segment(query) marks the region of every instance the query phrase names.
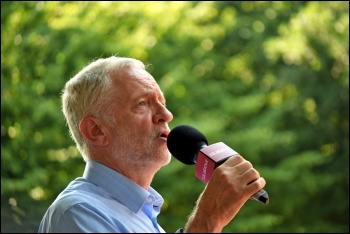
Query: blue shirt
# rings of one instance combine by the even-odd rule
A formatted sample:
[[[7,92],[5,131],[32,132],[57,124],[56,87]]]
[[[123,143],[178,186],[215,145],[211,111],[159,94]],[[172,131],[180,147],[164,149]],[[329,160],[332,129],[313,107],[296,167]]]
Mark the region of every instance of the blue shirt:
[[[53,232],[58,233],[90,232],[99,233],[105,232],[124,233],[134,232],[145,233],[150,233],[165,232],[158,224],[156,218],[164,201],[160,194],[156,192],[152,187],[146,190],[128,178],[117,172],[101,164],[94,161],[87,161],[83,177],[79,177],[72,181],[59,195],[46,212],[40,224],[38,232],[41,233]]]

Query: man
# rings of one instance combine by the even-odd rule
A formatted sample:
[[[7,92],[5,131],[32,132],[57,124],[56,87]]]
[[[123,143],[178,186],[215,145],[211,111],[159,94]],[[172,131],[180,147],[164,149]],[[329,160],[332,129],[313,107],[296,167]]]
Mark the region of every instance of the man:
[[[164,96],[154,78],[146,71],[143,63],[135,59],[111,56],[105,59],[98,59],[86,67],[66,83],[62,96],[63,109],[71,134],[86,163],[84,175],[72,181],[62,192],[48,209],[41,222],[38,232],[165,232],[157,222],[157,217],[164,199],[150,186],[154,176],[160,168],[168,164],[172,158],[166,143],[169,130],[168,124],[173,118],[172,113],[166,108]],[[220,232],[234,217],[249,198],[265,186],[265,181],[247,160],[240,156],[230,158],[215,170],[211,179],[200,196],[193,211],[184,227],[179,227],[178,232]]]

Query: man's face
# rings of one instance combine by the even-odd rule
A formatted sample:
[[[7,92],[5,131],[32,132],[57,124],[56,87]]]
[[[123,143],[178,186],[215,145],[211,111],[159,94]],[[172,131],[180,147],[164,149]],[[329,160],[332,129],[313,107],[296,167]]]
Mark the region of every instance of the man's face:
[[[165,106],[165,99],[158,85],[152,76],[144,70],[133,68],[131,69],[125,69],[123,73],[118,75],[115,80],[118,85],[118,89],[117,94],[110,108],[114,108],[114,117],[118,126],[114,126],[111,130],[112,139],[110,139],[113,150],[113,155],[121,156],[126,163],[141,165],[145,167],[154,166],[158,167],[169,164],[171,157],[166,144],[167,136],[169,132],[168,124],[173,118],[172,114]]]

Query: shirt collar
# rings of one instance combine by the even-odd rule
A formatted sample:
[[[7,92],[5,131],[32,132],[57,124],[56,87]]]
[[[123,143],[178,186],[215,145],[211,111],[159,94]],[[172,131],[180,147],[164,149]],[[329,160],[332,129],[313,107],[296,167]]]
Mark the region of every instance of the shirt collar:
[[[161,206],[164,201],[160,194],[151,187],[147,190],[146,190],[133,181],[123,175],[112,169],[104,165],[92,160],[87,160],[84,172],[83,177],[109,193],[116,199],[135,213],[137,213],[145,202],[149,201],[148,198],[152,198],[152,203],[156,206]]]

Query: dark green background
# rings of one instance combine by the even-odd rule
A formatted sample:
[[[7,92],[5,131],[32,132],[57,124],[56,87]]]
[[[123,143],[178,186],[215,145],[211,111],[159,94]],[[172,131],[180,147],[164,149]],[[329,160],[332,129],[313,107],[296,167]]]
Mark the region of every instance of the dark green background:
[[[175,116],[170,128],[180,124],[190,124],[206,134],[210,144],[222,141],[250,160],[267,182],[266,189],[270,197],[270,203],[265,205],[250,200],[223,232],[349,232],[349,18],[349,2],[313,1],[292,2],[273,1],[245,2],[213,1],[173,2],[1,2],[1,7],[1,232],[36,232],[46,209],[64,187],[73,179],[82,175],[84,164],[68,132],[61,109],[60,94],[65,82],[91,61],[101,57],[115,55],[138,58],[149,65],[148,70],[159,83],[167,99],[167,106]],[[204,186],[194,175],[194,167],[182,164],[174,159],[156,175],[152,186],[164,196],[165,204],[158,220],[167,232],[173,232],[183,226]]]

